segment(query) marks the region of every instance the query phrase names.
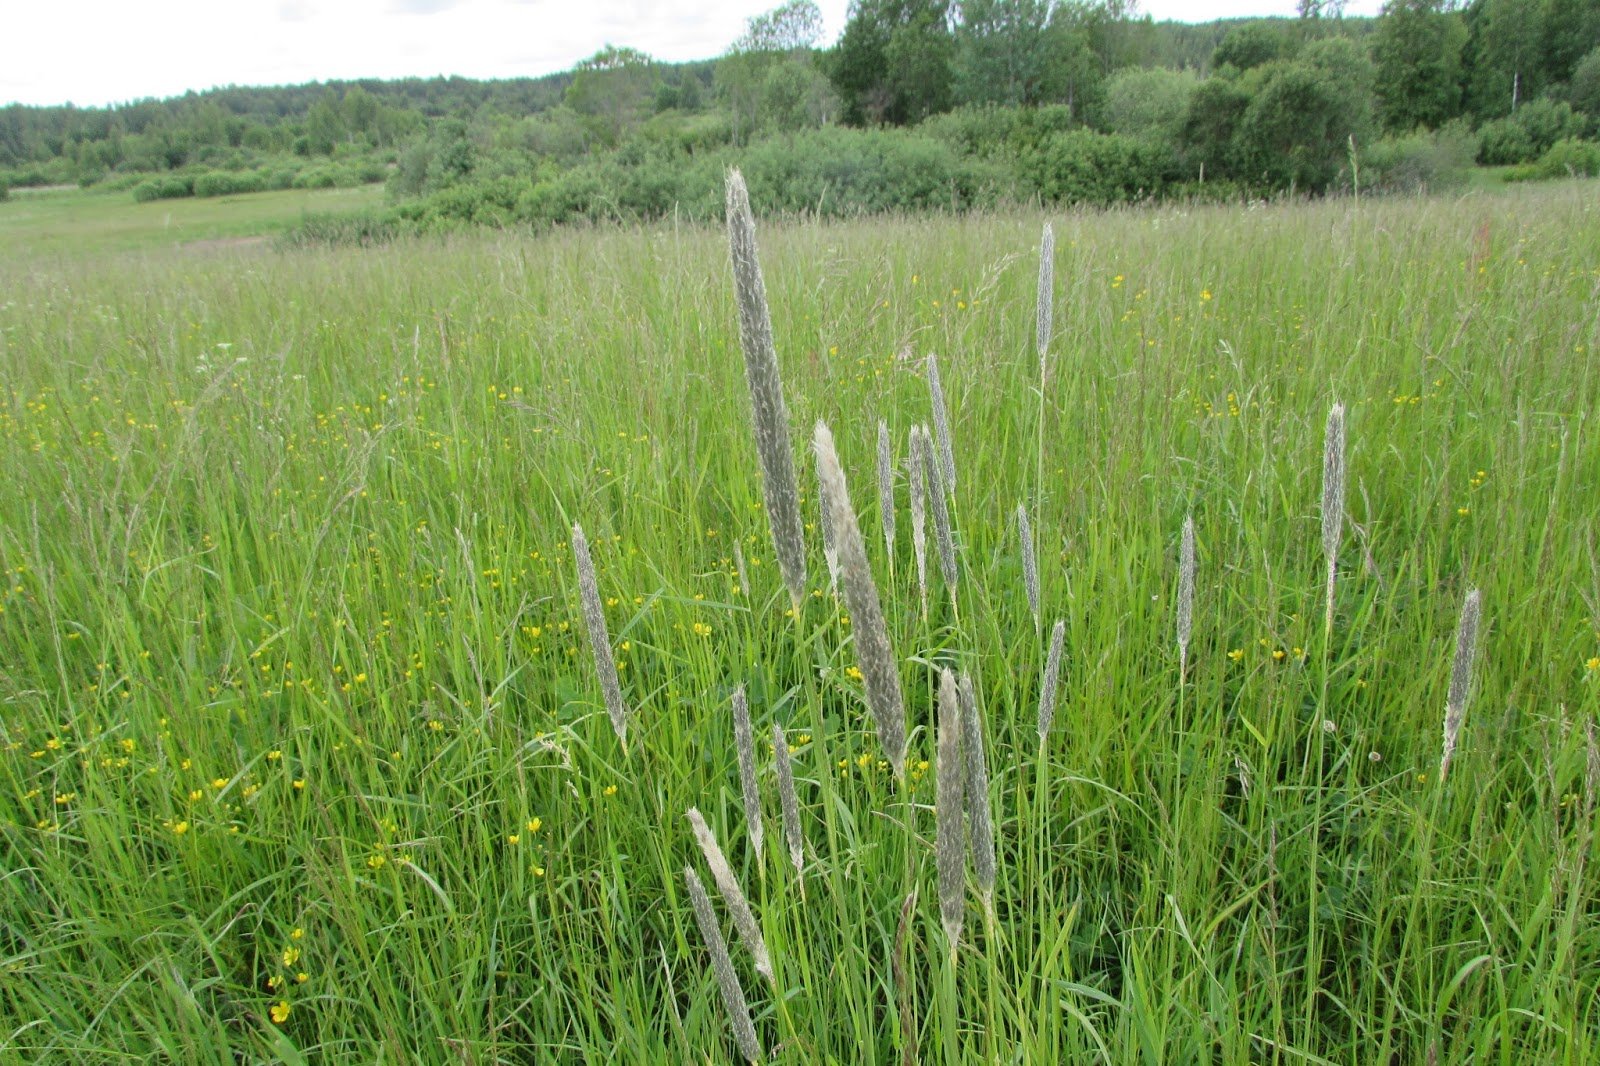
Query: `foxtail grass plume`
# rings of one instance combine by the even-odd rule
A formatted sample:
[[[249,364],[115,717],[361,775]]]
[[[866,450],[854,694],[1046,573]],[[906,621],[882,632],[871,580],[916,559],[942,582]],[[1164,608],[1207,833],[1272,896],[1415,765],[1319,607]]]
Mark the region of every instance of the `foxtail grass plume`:
[[[1030,521],[1025,504],[1019,504],[1017,510],[1017,521],[1022,562],[1025,591],[1035,623],[1036,634],[1041,625],[1040,610],[1040,598],[1036,557]]]
[[[966,767],[962,751],[962,726],[956,682],[948,668],[941,671],[939,689],[935,814],[936,826],[936,863],[942,925],[949,941],[952,963],[955,956],[963,923],[965,886],[964,792]]]
[[[868,706],[875,720],[878,737],[897,779],[904,779],[906,736],[905,715],[899,678],[877,589],[865,556],[864,544],[830,430],[819,420],[815,430],[815,447],[823,496],[825,521],[832,522],[845,598],[850,614],[858,663],[864,682]]]
[[[974,685],[969,675],[961,673],[958,683],[966,773],[965,795],[970,849],[975,877],[987,911],[992,914],[994,890],[997,878],[996,855],[989,799],[989,778],[987,770],[983,728]]]
[[[686,867],[683,873],[698,927],[712,959],[712,965],[731,1024],[736,1044],[746,1061],[753,1063],[762,1061],[764,1056],[752,1023],[747,1002],[709,898],[703,885],[692,868]]]
[[[949,505],[946,496],[949,486],[941,483],[940,464],[933,459],[931,438],[925,425],[921,431],[927,460],[923,465],[927,480],[927,498],[931,506],[935,537],[941,572],[947,587],[953,592],[956,588],[958,573]]]
[[[1038,731],[1041,744],[1045,741],[1053,722],[1064,642],[1065,620],[1058,620],[1053,627],[1040,691],[1038,715]]]
[[[1443,782],[1457,746],[1470,692],[1472,667],[1475,654],[1480,615],[1480,590],[1474,589],[1467,593],[1457,631],[1455,653],[1447,700],[1444,728],[1443,746],[1438,778]]]
[[[892,450],[889,430],[885,421],[879,420],[878,427],[877,467],[880,508],[886,551],[889,558],[893,557],[895,545],[896,519],[893,484]]]
[[[798,803],[787,740],[781,724],[773,723],[773,741],[783,826],[789,857],[794,867],[798,878],[803,876],[803,842]]]
[[[804,595],[805,577],[804,547],[796,477],[789,443],[788,422],[746,185],[738,169],[728,172],[726,215],[748,389],[751,396],[754,434],[763,475],[763,492],[779,565],[797,615]]]
[[[833,531],[830,523],[826,521],[826,515],[822,515],[821,527],[824,555],[829,577],[829,584],[830,592],[834,591],[837,586],[839,567]],[[819,471],[819,504],[821,499]]]
[[[618,740],[626,751],[627,709],[623,701],[614,655],[610,642],[598,589],[596,574],[585,536],[580,525],[573,525],[572,544],[579,580],[581,607],[609,717]]]
[[[1337,558],[1341,541],[1345,493],[1345,444],[1344,411],[1342,404],[1334,403],[1326,422],[1322,506],[1322,545],[1327,568],[1326,581],[1325,636],[1331,633],[1334,609],[1334,599],[1337,568]]]
[[[743,942],[752,956],[757,971],[770,982],[775,978],[764,938],[746,897],[704,817],[696,808],[690,808],[686,814],[703,855]]]
[[[757,784],[755,756],[752,729],[744,685],[740,684],[733,693],[732,702],[734,729],[744,811],[749,829],[751,845],[759,868],[762,862],[764,833],[760,797]]]
[[[920,425],[911,428],[908,458],[912,536],[922,614],[926,619],[928,609],[927,578],[926,497],[928,480],[927,467],[933,461],[927,450]]]
[[[945,491],[953,495],[956,488],[956,473],[947,408],[936,357],[931,353],[926,359],[935,431],[937,435],[940,480]]]
[[[1040,363],[1042,379],[1046,369],[1048,349],[1053,329],[1053,276],[1055,241],[1051,224],[1047,221],[1043,227],[1041,239],[1037,294],[1036,337],[1036,348]]]
[[[1187,653],[1192,633],[1196,568],[1195,563],[1195,543],[1192,513],[1186,517],[1181,538],[1179,584],[1177,611],[1177,638],[1180,654],[1180,679],[1186,671]]]

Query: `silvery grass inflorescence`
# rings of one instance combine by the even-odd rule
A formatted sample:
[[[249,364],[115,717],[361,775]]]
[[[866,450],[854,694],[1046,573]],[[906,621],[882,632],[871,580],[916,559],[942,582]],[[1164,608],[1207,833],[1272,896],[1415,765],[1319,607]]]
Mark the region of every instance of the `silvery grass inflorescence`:
[[[685,867],[684,876],[697,924],[712,959],[712,969],[717,980],[740,1052],[748,1062],[761,1062],[764,1056],[751,1020],[747,1002],[709,898],[693,868]]]
[[[887,556],[892,559],[895,545],[896,518],[893,485],[892,448],[889,429],[885,421],[879,420],[878,427],[877,467],[880,508]]]
[[[941,671],[939,687],[935,815],[936,825],[936,860],[941,919],[949,943],[952,962],[957,950],[964,918],[965,869],[966,852],[963,817],[965,812],[964,796],[966,767],[962,749],[962,724],[956,683],[948,668]]]
[[[1183,528],[1180,551],[1180,565],[1176,628],[1180,657],[1180,679],[1185,672],[1187,653],[1192,633],[1196,569],[1195,562],[1195,540],[1192,514],[1186,517]]]
[[[797,797],[787,740],[781,724],[773,723],[773,741],[783,826],[789,857],[798,877],[803,877],[803,842]]]
[[[900,684],[877,589],[865,555],[864,545],[831,432],[821,420],[815,428],[815,448],[824,505],[824,519],[832,524],[844,593],[851,620],[859,669],[862,674],[869,708],[874,718],[879,740],[897,778],[904,780],[906,737],[905,715]]]
[[[698,809],[690,807],[686,814],[705,859],[742,940],[751,954],[757,971],[770,982],[774,979],[774,973],[764,938],[746,897],[709,826]]]
[[[735,739],[741,786],[742,800],[752,847],[759,869],[765,869],[761,864],[764,830],[757,779],[752,727],[744,686],[740,684],[733,693],[732,704]]]
[[[740,327],[758,456],[763,472],[763,492],[779,565],[797,615],[801,606],[805,583],[804,546],[796,477],[790,448],[787,416],[747,189],[738,169],[728,172],[726,215]]]
[[[1064,642],[1065,620],[1058,620],[1053,627],[1040,691],[1037,727],[1041,745],[1045,742],[1053,722]]]
[[[987,911],[992,915],[994,890],[997,878],[997,866],[993,827],[989,802],[989,783],[982,723],[974,685],[970,676],[962,672],[958,682],[966,772],[965,791],[970,850],[975,877]]]
[[[912,524],[912,536],[922,614],[926,619],[928,608],[927,579],[926,497],[929,474],[928,467],[932,460],[923,437],[922,426],[914,425],[910,432],[908,463],[909,467],[910,509]]]
[[[623,701],[614,655],[609,639],[594,567],[584,533],[579,525],[573,525],[572,543],[579,581],[582,612],[592,649],[606,707],[616,735],[626,751],[627,709]]]
[[[1331,633],[1334,609],[1334,600],[1338,554],[1341,541],[1345,493],[1345,437],[1343,404],[1334,403],[1326,422],[1322,506],[1322,545],[1327,568],[1326,583],[1325,636]]]
[[[958,574],[949,504],[946,496],[949,486],[942,483],[941,464],[935,460],[932,443],[927,427],[923,426],[921,432],[924,454],[923,470],[927,481],[926,497],[932,510],[935,540],[938,551],[941,572],[947,586],[953,593],[957,585]]]
[[[1017,510],[1017,522],[1022,562],[1025,591],[1035,623],[1036,634],[1041,625],[1040,610],[1040,598],[1037,563],[1030,521],[1025,504],[1019,504]]]
[[[1472,666],[1475,654],[1480,615],[1480,590],[1472,589],[1466,595],[1457,631],[1455,652],[1445,714],[1443,743],[1439,774],[1441,784],[1447,773],[1458,743],[1470,692]]]
[[[1047,355],[1053,329],[1053,267],[1055,244],[1052,226],[1048,221],[1043,226],[1041,239],[1037,294],[1036,333],[1036,350],[1040,361],[1041,379],[1044,377],[1047,365]]]
[[[956,473],[948,414],[936,356],[930,353],[926,360],[935,431],[937,438],[939,466],[938,472],[944,491],[953,495],[956,488]]]

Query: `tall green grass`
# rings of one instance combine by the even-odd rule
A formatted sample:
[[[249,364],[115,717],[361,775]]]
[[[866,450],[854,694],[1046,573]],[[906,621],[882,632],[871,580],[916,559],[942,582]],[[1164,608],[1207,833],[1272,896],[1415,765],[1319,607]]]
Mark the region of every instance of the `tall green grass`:
[[[1056,308],[1043,394],[1036,335],[1038,215],[762,226],[761,254],[801,490],[817,484],[808,440],[818,419],[832,427],[901,671],[909,721],[906,781],[895,781],[867,714],[846,610],[827,590],[815,494],[801,500],[810,578],[796,616],[770,549],[723,234],[695,229],[477,237],[367,249],[0,262],[0,1050],[24,1061],[721,1061],[739,1053],[683,874],[706,869],[684,812],[700,810],[749,898],[775,971],[769,984],[729,939],[760,1047],[775,1061],[1446,1062],[1589,1062],[1600,1056],[1593,724],[1600,707],[1600,450],[1594,439],[1600,228],[1591,188],[1574,183],[1492,197],[1054,215]],[[960,950],[949,959],[934,865],[935,695],[943,668],[970,674],[982,715],[997,862],[992,919],[970,889]],[[958,477],[950,515],[962,576],[920,606],[908,537],[887,560],[873,493],[879,418],[889,426],[902,509],[909,428],[932,420],[925,356],[937,355]],[[758,739],[784,727],[804,834],[802,881],[778,832],[750,851],[729,701],[742,683]],[[570,533],[585,530],[629,715],[626,755],[608,722],[582,620]],[[1060,699],[1044,746],[1035,727],[1047,641],[1028,604],[1014,523],[1027,500],[1044,620],[1065,620]],[[1446,781],[1436,779],[1457,625],[1467,588],[1482,590],[1471,699]],[[1321,514],[1324,420],[1344,403],[1346,515],[1330,627]],[[1175,640],[1181,529],[1193,513],[1196,571],[1184,677]],[[756,752],[766,819],[780,813],[771,750]]]

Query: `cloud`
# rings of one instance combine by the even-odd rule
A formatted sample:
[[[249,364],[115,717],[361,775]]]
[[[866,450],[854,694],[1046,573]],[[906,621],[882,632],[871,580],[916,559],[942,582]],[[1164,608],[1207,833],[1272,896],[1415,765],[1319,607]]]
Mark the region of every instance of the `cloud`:
[[[426,15],[436,14],[458,6],[460,0],[389,0],[389,10],[394,13],[403,14]]]
[[[283,0],[277,7],[277,18],[283,22],[301,22],[308,21],[312,15],[307,0]]]

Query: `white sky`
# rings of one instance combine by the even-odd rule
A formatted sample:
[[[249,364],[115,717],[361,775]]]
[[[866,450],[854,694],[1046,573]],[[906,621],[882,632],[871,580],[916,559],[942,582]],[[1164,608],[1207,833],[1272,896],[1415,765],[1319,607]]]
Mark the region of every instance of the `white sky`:
[[[746,18],[777,6],[775,0],[312,0],[6,0],[0,28],[0,103],[101,105],[227,85],[271,85],[366,77],[457,75],[477,78],[531,76],[565,70],[609,43],[634,47],[665,61],[713,58],[742,32]],[[1140,10],[1158,19],[1197,21],[1246,15],[1293,15],[1295,0],[1143,0]],[[832,42],[844,25],[849,0],[817,0],[825,18],[825,42]],[[1375,14],[1381,0],[1350,0],[1348,14]]]

